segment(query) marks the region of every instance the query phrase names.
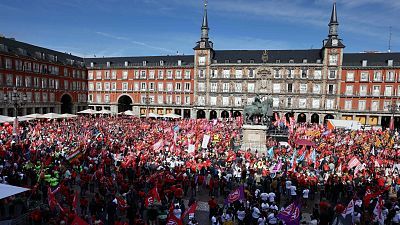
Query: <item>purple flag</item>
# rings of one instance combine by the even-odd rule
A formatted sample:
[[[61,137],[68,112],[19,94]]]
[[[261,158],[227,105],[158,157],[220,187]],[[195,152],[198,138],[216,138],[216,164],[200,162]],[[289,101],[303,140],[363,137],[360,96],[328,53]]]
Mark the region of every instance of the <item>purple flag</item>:
[[[286,225],[299,225],[300,223],[300,219],[301,211],[299,206],[298,203],[293,202],[292,204],[291,204],[277,215],[277,218],[285,222]]]
[[[241,185],[239,187],[234,190],[230,193],[225,201],[225,204],[232,203],[239,200],[243,200],[245,199],[244,194],[244,187],[245,186]]]

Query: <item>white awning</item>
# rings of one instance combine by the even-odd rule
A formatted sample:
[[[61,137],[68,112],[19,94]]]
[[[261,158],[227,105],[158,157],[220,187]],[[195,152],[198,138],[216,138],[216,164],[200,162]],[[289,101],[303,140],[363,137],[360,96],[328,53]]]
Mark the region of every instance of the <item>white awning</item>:
[[[30,189],[15,186],[4,184],[0,184],[0,199],[6,198],[29,190]]]

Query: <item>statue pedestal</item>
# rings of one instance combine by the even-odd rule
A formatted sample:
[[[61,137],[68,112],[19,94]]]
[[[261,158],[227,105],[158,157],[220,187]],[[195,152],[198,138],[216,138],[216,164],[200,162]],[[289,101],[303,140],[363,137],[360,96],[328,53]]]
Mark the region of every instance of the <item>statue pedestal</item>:
[[[267,126],[259,125],[243,125],[242,129],[243,137],[241,150],[246,150],[251,149],[252,153],[253,152],[257,149],[259,153],[265,153],[266,151],[266,134]]]

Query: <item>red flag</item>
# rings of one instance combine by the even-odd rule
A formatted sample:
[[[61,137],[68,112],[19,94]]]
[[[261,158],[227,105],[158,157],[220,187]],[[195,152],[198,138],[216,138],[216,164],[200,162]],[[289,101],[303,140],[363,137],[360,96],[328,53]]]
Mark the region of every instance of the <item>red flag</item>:
[[[350,169],[357,166],[361,164],[361,162],[357,159],[358,158],[354,156],[348,163],[348,166],[346,166]]]
[[[78,216],[75,216],[74,220],[72,221],[71,225],[89,225],[89,224]]]
[[[76,212],[77,204],[78,204],[78,200],[79,196],[78,198],[78,193],[79,192],[75,191],[74,198],[73,197],[72,207],[75,212]]]
[[[51,191],[51,189],[52,188],[48,187],[48,203],[51,210],[54,210],[57,205],[58,204],[56,199],[55,197],[55,193]]]
[[[117,204],[119,209],[125,209],[129,207],[125,199],[119,196],[117,198],[116,196]]]
[[[168,217],[166,225],[183,225],[182,220],[178,219],[173,213],[170,213]]]
[[[390,128],[389,126],[390,130],[394,130],[394,119],[392,116],[390,122]]]
[[[197,202],[195,202],[182,214],[182,218],[185,218],[185,216],[190,214],[194,214],[197,208]]]
[[[145,206],[148,207],[149,205],[153,205],[157,203],[160,203],[161,201],[161,200],[156,187],[154,187],[154,188],[150,190],[145,200]]]

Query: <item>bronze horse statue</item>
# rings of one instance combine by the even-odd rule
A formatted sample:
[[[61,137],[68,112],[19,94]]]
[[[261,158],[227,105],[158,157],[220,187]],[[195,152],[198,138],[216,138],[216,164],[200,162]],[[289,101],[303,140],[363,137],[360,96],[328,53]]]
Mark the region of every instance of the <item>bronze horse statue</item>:
[[[267,99],[261,102],[260,97],[256,96],[254,101],[251,105],[245,106],[243,114],[245,123],[248,124],[254,125],[255,124],[268,125],[270,118],[273,114],[272,107],[273,109],[273,102],[271,98],[267,98]]]

